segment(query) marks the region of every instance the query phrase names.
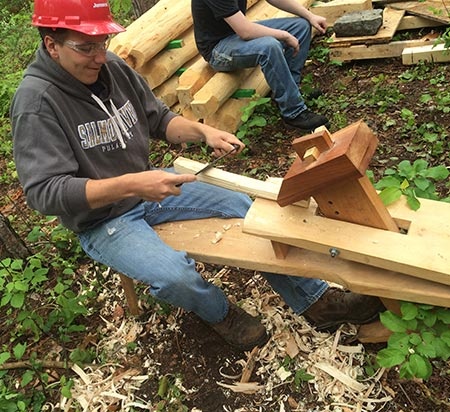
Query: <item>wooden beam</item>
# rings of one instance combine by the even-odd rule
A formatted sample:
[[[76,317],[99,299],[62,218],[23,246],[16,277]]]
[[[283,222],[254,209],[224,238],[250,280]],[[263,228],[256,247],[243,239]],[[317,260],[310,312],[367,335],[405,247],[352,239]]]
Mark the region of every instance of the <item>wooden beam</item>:
[[[443,25],[444,23],[418,16],[405,15],[402,19],[397,29],[398,31],[405,30],[409,30],[421,28],[432,27],[438,27]]]
[[[122,274],[119,275],[124,292],[126,298],[130,313],[135,316],[139,316],[141,313],[141,309],[139,308],[138,299],[134,286],[134,280]]]
[[[410,14],[412,14],[430,19],[445,24],[450,24],[450,19],[448,5],[446,5],[444,0],[428,0],[424,1],[405,1],[390,3],[390,7],[395,8],[401,10],[406,10]]]
[[[333,61],[342,62],[354,60],[369,59],[383,58],[396,57],[400,57],[404,49],[410,47],[425,46],[430,44],[430,40],[408,40],[404,41],[395,41],[385,44],[359,45],[347,47],[333,48],[330,49],[330,60]]]
[[[185,250],[189,256],[201,262],[222,265],[238,267],[252,270],[327,280],[341,285],[355,292],[370,295],[447,307],[450,303],[450,286],[445,285],[341,259],[337,259],[323,254],[303,249],[291,248],[285,259],[277,259],[274,254],[270,240],[248,234],[242,232],[243,219],[213,219],[173,222],[155,226],[154,228],[163,241],[177,250]]]
[[[198,58],[179,78],[179,83],[177,89],[178,98],[181,104],[189,105],[194,98],[194,96],[207,82],[216,73],[212,67],[199,55]]]
[[[439,62],[450,62],[450,49],[446,49],[442,43],[437,45],[430,45],[419,47],[415,47],[405,48],[402,53],[402,63],[406,65],[410,65],[419,63],[420,61]]]
[[[312,201],[308,209],[291,206],[281,207],[273,201],[256,198],[245,218],[244,232],[279,242],[325,254],[329,254],[330,247],[339,251],[339,258],[361,263],[380,268],[393,271],[443,284],[450,285],[450,203],[421,199],[421,208],[412,215],[405,199],[397,201],[403,207],[394,209],[388,208],[391,216],[399,223],[409,222],[407,234],[384,230],[332,219],[317,215]]]

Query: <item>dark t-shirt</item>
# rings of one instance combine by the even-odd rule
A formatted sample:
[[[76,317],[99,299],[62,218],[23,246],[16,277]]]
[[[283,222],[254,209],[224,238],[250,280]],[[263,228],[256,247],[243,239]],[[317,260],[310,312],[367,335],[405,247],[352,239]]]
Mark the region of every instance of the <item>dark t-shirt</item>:
[[[247,0],[192,0],[191,5],[195,37],[196,42],[199,53],[203,56],[206,61],[209,61],[213,49],[218,42],[224,38],[234,33],[233,29],[223,19],[236,14],[240,9],[245,15],[247,6]]]

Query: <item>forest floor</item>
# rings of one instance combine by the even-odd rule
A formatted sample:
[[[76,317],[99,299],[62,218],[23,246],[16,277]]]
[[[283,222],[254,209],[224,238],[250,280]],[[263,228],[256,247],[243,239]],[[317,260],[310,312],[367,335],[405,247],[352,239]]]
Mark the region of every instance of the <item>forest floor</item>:
[[[222,287],[228,296],[253,314],[260,316],[271,336],[270,341],[256,353],[241,353],[230,347],[192,314],[168,309],[149,301],[143,286],[139,288],[144,314],[136,319],[127,315],[125,297],[117,290],[118,276],[112,272],[92,273],[93,265],[79,268],[80,281],[88,284],[95,278],[102,277],[104,291],[86,321],[88,331],[83,342],[84,346],[91,346],[107,360],[107,366],[78,373],[71,402],[90,399],[89,412],[123,411],[126,403],[137,410],[147,409],[156,411],[249,412],[319,411],[450,412],[450,362],[438,361],[433,363],[433,374],[428,381],[400,379],[397,367],[390,370],[375,369],[373,361],[376,354],[385,344],[362,344],[355,340],[357,329],[354,325],[345,325],[333,334],[318,333],[300,316],[293,314],[269,287],[259,273],[228,267],[198,264],[198,270],[208,279]],[[334,132],[344,125],[363,120],[379,139],[379,145],[369,167],[379,179],[388,167],[393,167],[403,160],[425,159],[431,167],[440,164],[449,167],[450,116],[436,96],[441,96],[450,90],[450,72],[445,64],[423,65],[407,68],[396,58],[352,62],[341,66],[317,63],[308,65],[304,73],[310,85],[323,90],[323,96],[310,102],[311,108],[328,116],[331,121],[330,131]],[[221,166],[229,172],[261,177],[273,176],[283,177],[293,160],[291,141],[300,135],[276,119],[255,133],[246,135],[247,149],[245,155],[225,160]],[[318,366],[326,363],[344,372],[351,380],[346,383],[332,377]],[[242,372],[250,358],[255,364],[247,384],[239,383]],[[18,184],[1,189],[20,204]],[[173,156],[197,156],[196,148],[183,151],[170,146]],[[47,354],[50,342],[44,338],[33,350]],[[442,197],[449,196],[448,181],[438,184],[437,190]],[[422,132],[438,133],[436,139]],[[94,400],[95,392],[104,394]],[[424,101],[424,93],[433,97]],[[50,402],[58,405],[59,399]],[[160,152],[161,162],[165,153]]]

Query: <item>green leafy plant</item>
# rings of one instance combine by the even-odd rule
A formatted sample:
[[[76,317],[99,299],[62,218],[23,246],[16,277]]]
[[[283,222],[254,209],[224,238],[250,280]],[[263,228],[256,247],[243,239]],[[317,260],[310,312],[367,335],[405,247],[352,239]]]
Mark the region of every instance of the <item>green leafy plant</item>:
[[[400,378],[416,378],[427,379],[431,376],[433,368],[431,360],[436,359],[448,360],[450,356],[450,309],[427,305],[422,305],[405,302],[401,306],[401,316],[389,311],[380,314],[380,319],[383,325],[393,332],[388,340],[386,348],[379,351],[377,355],[377,361],[380,366],[388,368],[400,365],[399,374]]]
[[[327,60],[329,56],[330,51],[329,46],[328,48],[325,41],[323,44],[310,49],[308,53],[308,57],[312,60],[314,60],[321,63],[325,63]]]
[[[422,159],[416,159],[413,164],[408,160],[401,161],[395,168],[389,168],[385,170],[384,175],[379,181],[374,184],[375,188],[381,191],[380,196],[384,204],[388,205],[396,201],[403,195],[406,197],[409,207],[414,210],[418,210],[420,206],[420,202],[418,198],[423,198],[435,200],[439,200],[434,182],[447,179],[450,173],[445,166],[428,167],[428,162]],[[373,174],[369,173],[369,177],[373,178]]]
[[[243,123],[236,134],[236,136],[242,140],[245,144],[249,144],[249,137],[253,136],[263,127],[268,124],[267,115],[264,111],[270,103],[271,99],[267,97],[254,96],[249,102],[243,109],[241,119]]]
[[[187,412],[189,408],[182,404],[185,397],[182,386],[182,381],[180,376],[165,375],[159,380],[158,393],[158,397],[161,399],[156,406],[156,411],[161,412]]]
[[[303,368],[296,370],[294,376],[294,384],[296,388],[300,388],[303,384],[310,381],[314,379],[314,376],[308,373],[307,372],[304,368]]]
[[[371,79],[375,87],[369,91],[362,92],[356,103],[358,107],[364,107],[368,105],[378,108],[378,113],[384,113],[393,106],[399,103],[405,96],[396,87],[389,83],[386,74],[380,74]]]

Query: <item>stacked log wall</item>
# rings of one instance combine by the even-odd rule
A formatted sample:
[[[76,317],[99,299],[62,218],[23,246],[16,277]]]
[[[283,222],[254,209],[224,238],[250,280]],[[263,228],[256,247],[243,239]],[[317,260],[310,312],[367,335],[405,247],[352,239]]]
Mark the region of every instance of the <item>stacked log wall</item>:
[[[127,27],[126,31],[115,36],[111,41],[110,50],[117,54],[144,77],[158,98],[165,102],[173,111],[181,114],[190,119],[196,120],[230,132],[235,133],[241,124],[242,109],[249,104],[251,97],[237,98],[231,97],[239,89],[253,89],[258,96],[266,96],[270,90],[259,67],[230,73],[219,73],[214,71],[199,54],[195,43],[190,4],[190,0],[159,0],[158,3]],[[284,17],[292,15],[279,10],[269,4],[264,0],[248,0],[248,8],[247,16],[253,21],[262,20],[274,17]],[[298,0],[304,7],[310,7],[313,0]],[[167,47],[174,42],[180,47]],[[366,0],[351,0],[359,3]]]

